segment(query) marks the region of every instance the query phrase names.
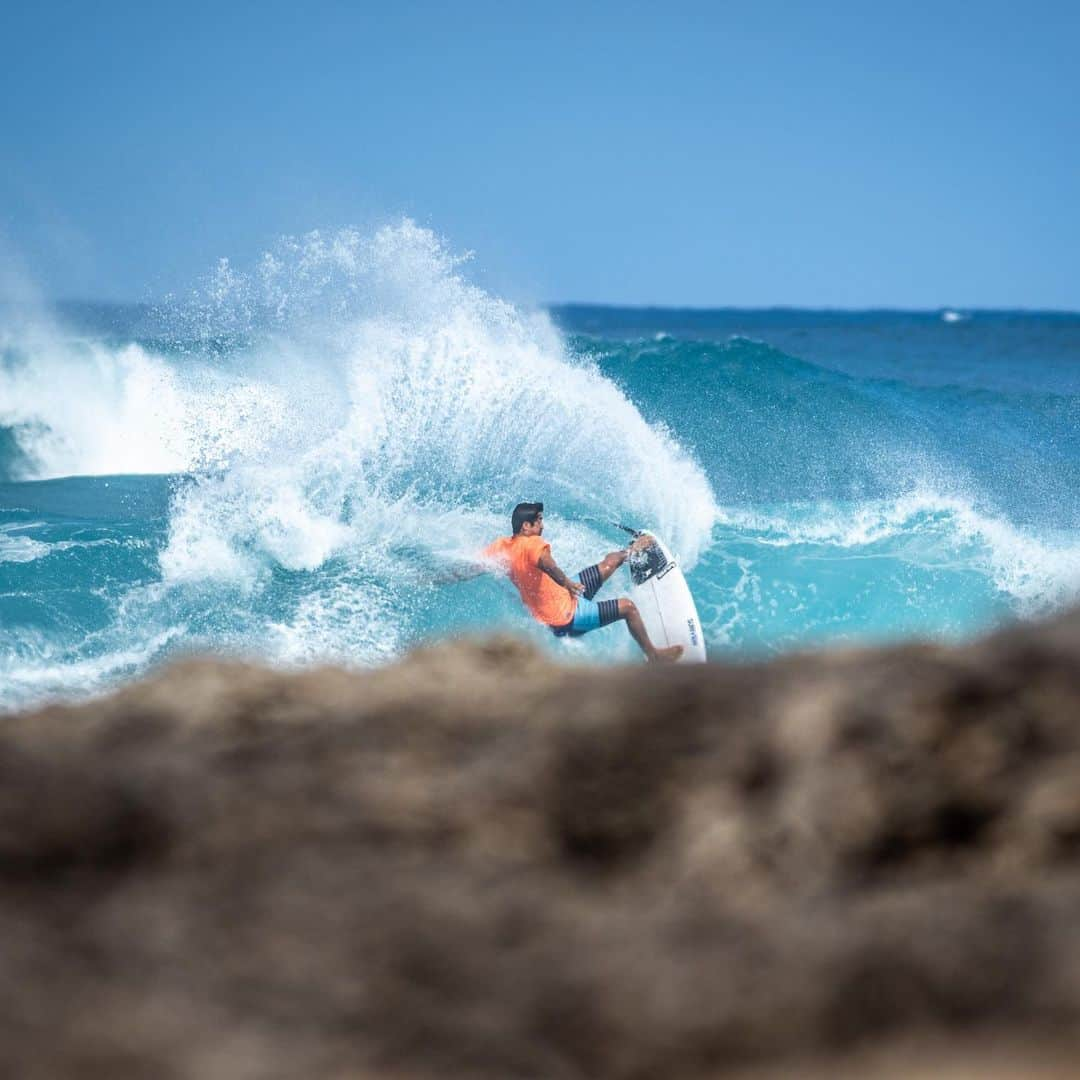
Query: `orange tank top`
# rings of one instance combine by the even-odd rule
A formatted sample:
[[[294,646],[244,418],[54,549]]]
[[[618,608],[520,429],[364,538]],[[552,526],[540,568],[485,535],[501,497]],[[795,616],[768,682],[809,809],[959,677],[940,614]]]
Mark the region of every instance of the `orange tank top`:
[[[555,583],[538,565],[541,557],[551,546],[539,536],[526,537],[518,535],[500,538],[484,549],[483,556],[503,566],[526,606],[537,620],[551,626],[564,626],[572,620],[577,603],[567,589]]]

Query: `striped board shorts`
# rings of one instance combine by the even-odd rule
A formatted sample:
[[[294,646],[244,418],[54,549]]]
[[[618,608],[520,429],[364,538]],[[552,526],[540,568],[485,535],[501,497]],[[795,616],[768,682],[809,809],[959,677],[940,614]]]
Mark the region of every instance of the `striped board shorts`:
[[[577,598],[574,616],[570,622],[562,626],[550,628],[556,637],[574,637],[581,636],[618,620],[618,599],[611,599],[594,602],[593,598],[603,584],[598,565],[592,565],[582,570],[576,575],[578,580],[585,588],[584,594]]]

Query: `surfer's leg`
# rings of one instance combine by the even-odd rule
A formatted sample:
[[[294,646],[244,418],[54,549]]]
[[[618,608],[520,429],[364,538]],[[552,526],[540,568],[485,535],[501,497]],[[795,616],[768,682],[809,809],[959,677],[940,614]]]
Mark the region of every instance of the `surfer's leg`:
[[[598,563],[585,568],[576,575],[578,579],[585,587],[585,595],[588,599],[592,599],[602,586],[625,561],[627,554],[626,549],[614,552],[610,552]]]
[[[602,582],[606,582],[619,567],[622,566],[628,556],[628,549],[621,549],[621,550],[608,553],[601,562],[597,564],[601,577]]]
[[[621,598],[617,601],[618,607],[618,618],[626,621],[629,632],[650,662],[674,662],[683,654],[683,646],[677,645],[664,648],[656,648],[651,641],[636,605],[632,600]]]

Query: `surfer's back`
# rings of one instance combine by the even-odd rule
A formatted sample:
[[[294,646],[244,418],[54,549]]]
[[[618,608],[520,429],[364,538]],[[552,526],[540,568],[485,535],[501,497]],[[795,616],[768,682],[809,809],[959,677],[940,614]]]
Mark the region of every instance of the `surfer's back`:
[[[563,626],[574,616],[574,601],[566,589],[558,585],[540,568],[540,558],[551,546],[540,536],[517,535],[499,538],[484,550],[484,556],[498,563],[503,567],[520,594],[523,602],[537,620],[551,626]]]

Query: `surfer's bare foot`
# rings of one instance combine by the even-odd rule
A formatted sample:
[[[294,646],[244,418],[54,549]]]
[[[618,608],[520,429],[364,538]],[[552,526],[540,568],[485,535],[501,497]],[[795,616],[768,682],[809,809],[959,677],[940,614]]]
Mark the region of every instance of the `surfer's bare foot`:
[[[683,653],[684,649],[683,645],[675,645],[673,646],[656,649],[654,653],[650,658],[650,662],[665,663],[672,663],[677,661]]]

